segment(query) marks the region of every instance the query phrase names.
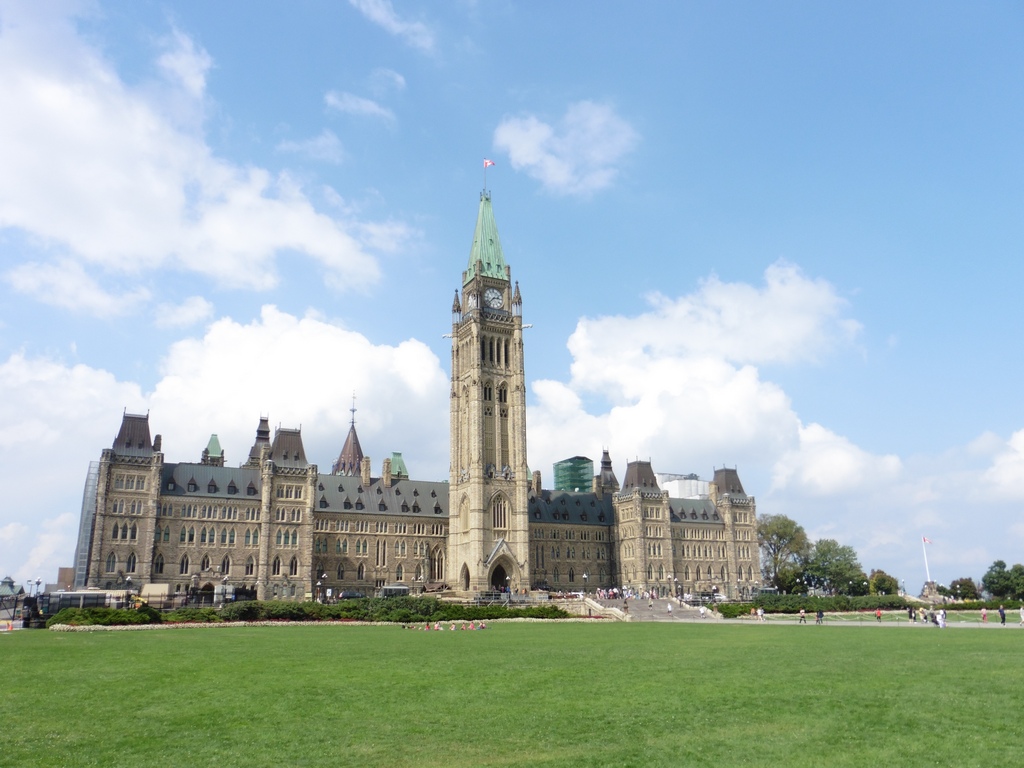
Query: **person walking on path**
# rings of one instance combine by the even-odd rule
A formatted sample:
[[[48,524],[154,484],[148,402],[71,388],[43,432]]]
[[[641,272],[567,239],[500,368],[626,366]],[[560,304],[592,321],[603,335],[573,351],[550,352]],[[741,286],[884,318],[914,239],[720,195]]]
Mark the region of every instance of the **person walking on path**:
[[[1004,607],[1001,603],[998,609],[998,613],[1000,618],[1000,625],[1005,626],[1006,615]]]
[[[805,608],[801,608],[799,614],[799,621],[798,623],[802,624],[806,624]]]
[[[982,621],[983,623],[987,623],[987,617],[988,619],[987,611],[987,607],[983,606],[981,610],[981,615]]]
[[[1022,603],[1020,607],[1020,620],[1019,624],[1020,626],[1024,626],[1024,603]]]
[[[669,618],[672,618],[673,612],[671,601],[667,601],[667,611]]]
[[[877,623],[881,623],[882,619],[882,612],[880,608],[876,608],[875,615]]]
[[[816,612],[816,624],[819,625],[823,624],[823,611],[819,608]]]

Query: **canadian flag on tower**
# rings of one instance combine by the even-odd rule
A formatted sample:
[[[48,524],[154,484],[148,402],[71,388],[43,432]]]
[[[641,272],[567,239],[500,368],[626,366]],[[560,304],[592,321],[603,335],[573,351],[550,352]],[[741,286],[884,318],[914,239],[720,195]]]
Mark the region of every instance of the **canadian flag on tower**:
[[[931,541],[931,540],[926,537],[922,537],[923,542],[927,544],[933,543]]]
[[[494,161],[485,158],[483,162],[483,167],[486,168],[495,165]]]

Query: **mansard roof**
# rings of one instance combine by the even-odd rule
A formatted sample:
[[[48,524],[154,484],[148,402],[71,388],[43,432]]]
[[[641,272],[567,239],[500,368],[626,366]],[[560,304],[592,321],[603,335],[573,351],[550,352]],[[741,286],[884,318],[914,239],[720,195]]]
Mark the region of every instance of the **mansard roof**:
[[[739,478],[737,469],[724,467],[715,470],[714,478],[713,482],[717,485],[719,494],[729,494],[730,496],[746,498],[746,494]]]
[[[279,467],[304,468],[308,466],[302,441],[300,429],[284,428],[278,428],[275,432],[269,458]]]
[[[542,490],[540,495],[530,495],[528,505],[530,524],[544,523],[607,526],[614,522],[612,501],[610,495],[599,496],[591,492],[570,492]]]
[[[207,497],[219,499],[259,499],[262,491],[261,473],[258,468],[248,467],[229,467],[192,463],[180,463],[176,464],[164,464],[161,471],[161,495],[173,497]],[[253,493],[248,492],[251,484]]]
[[[467,285],[476,274],[477,262],[481,263],[481,276],[508,280],[508,270],[504,259],[491,204],[490,194],[484,190],[481,194],[477,222],[467,270],[464,274],[463,285]]]
[[[622,486],[622,491],[626,491],[634,488],[638,488],[643,491],[659,492],[660,490],[650,461],[638,461],[629,462]]]
[[[115,454],[123,456],[150,457],[154,451],[149,428],[148,415],[136,415],[125,412],[119,432],[114,441],[112,448]]]
[[[670,519],[672,523],[704,524],[717,524],[722,522],[714,503],[707,497],[680,499],[669,498],[669,507]]]
[[[333,512],[421,516],[425,519],[447,518],[449,511],[449,486],[446,482],[399,479],[386,488],[381,478],[372,478],[369,486],[363,486],[359,476],[319,475],[314,496],[313,510],[318,514]]]

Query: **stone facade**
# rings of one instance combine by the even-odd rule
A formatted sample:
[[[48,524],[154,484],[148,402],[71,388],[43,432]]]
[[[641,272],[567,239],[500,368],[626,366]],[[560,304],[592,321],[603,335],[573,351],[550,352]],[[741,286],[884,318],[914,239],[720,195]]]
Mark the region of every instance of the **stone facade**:
[[[271,440],[268,419],[261,417],[248,458],[240,467],[229,467],[215,435],[195,463],[166,463],[160,434],[151,439],[149,417],[124,413],[119,433],[89,478],[97,491],[84,504],[78,561],[88,563],[81,586],[108,588],[164,583],[175,594],[229,584],[264,599],[308,599],[354,591],[368,594],[387,583],[405,583],[415,590],[448,587],[469,595],[485,590],[541,588],[571,591],[619,586],[670,594],[719,592],[730,597],[744,596],[759,582],[755,500],[745,494],[735,469],[718,469],[706,495],[676,500],[660,489],[650,462],[630,462],[620,488],[607,450],[588,490],[543,491],[539,472],[529,473],[526,451],[526,388],[521,295],[502,254],[488,194],[481,197],[473,248],[452,307],[451,462],[448,482],[410,480],[400,454],[384,460],[380,477],[372,477],[370,459],[362,455],[354,421],[329,475],[307,460],[299,429],[278,429]]]

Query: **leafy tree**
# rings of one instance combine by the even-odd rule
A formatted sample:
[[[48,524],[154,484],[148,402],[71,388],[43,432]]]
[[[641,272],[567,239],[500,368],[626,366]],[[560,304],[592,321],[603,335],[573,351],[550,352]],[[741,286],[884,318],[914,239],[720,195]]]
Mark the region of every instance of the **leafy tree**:
[[[863,595],[868,593],[867,577],[857,558],[855,550],[851,546],[841,545],[834,539],[821,539],[814,544],[805,562],[804,572],[812,583],[822,584],[836,594]]]
[[[1011,594],[1013,587],[1011,575],[1007,569],[1005,561],[996,560],[982,578],[982,585],[985,590],[995,597],[1006,597]]]
[[[953,580],[950,585],[949,589],[951,594],[955,597],[967,600],[975,600],[980,598],[980,591],[978,585],[970,578],[965,577]]]
[[[881,570],[872,570],[868,578],[869,593],[876,595],[884,594],[889,595],[897,595],[899,592],[899,585],[898,580],[894,577]]]
[[[809,554],[810,544],[804,529],[793,520],[783,515],[765,515],[758,520],[757,533],[761,556],[762,576],[766,585],[771,585],[781,590],[791,591],[800,562]]]
[[[1014,564],[1010,569],[1008,573],[1010,580],[1011,587],[1010,596],[1016,599],[1020,599],[1024,594],[1024,565],[1018,564]]]

